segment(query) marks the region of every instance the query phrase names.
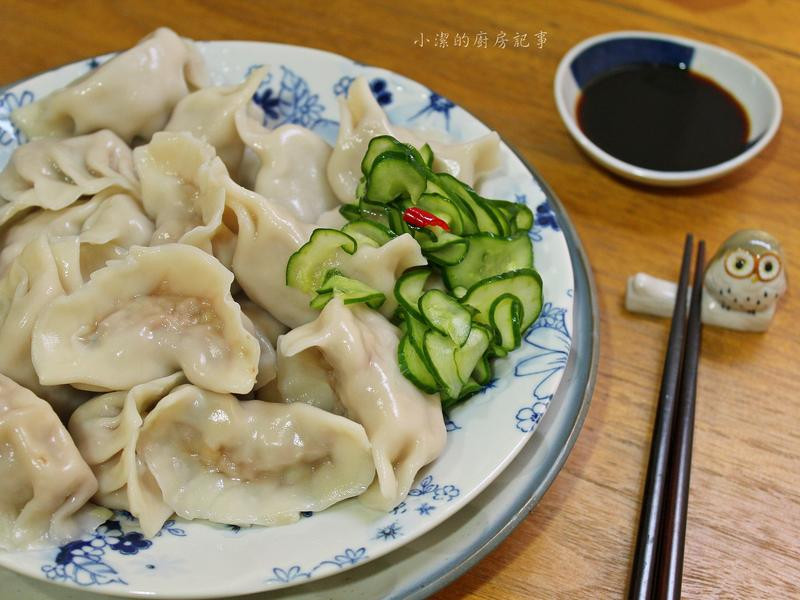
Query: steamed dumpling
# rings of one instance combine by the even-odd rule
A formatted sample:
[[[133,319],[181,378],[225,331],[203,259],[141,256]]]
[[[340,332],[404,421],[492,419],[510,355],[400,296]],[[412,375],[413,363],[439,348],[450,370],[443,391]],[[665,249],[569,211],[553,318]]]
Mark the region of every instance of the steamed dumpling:
[[[208,78],[202,57],[192,43],[180,37],[170,29],[159,28],[130,49],[120,54],[67,86],[31,104],[23,106],[12,113],[11,119],[29,138],[46,137],[67,137],[89,133],[102,129],[110,129],[128,143],[137,138],[149,139],[155,132],[164,128],[175,105],[190,92],[207,85]]]
[[[242,310],[242,320],[244,328],[257,340],[260,350],[257,375],[253,390],[257,390],[263,387],[275,379],[276,375],[276,356],[273,343],[270,340],[267,332],[263,330]]]
[[[371,138],[382,135],[391,135],[401,141],[420,147],[427,141],[434,152],[434,170],[449,173],[472,186],[479,176],[496,168],[500,163],[499,136],[493,132],[470,142],[450,144],[425,139],[425,134],[392,125],[374,97],[365,78],[359,77],[350,86],[346,100],[340,100],[340,126],[336,145],[327,166],[327,175],[332,188],[341,202],[352,203],[356,201],[355,191],[362,175],[361,164]]]
[[[66,208],[83,196],[90,196],[106,190],[126,191],[138,195],[138,181],[134,172],[131,150],[120,138],[110,131],[106,130],[89,135],[61,140],[45,139],[33,141],[21,146],[14,151],[8,164],[0,175],[0,226],[18,213],[33,207],[41,207],[52,211]]]
[[[159,401],[178,385],[186,382],[181,372],[136,386],[128,391],[111,392],[91,399],[76,410],[69,419],[69,431],[79,451],[94,473],[98,482],[96,501],[109,508],[126,510],[138,518],[143,529],[149,535],[155,534],[174,511],[164,501],[159,487],[136,452],[136,448],[143,420]]]
[[[137,452],[160,487],[164,500],[179,516],[189,519],[200,518],[222,523],[272,525],[288,523],[298,520],[300,511],[320,511],[339,501],[361,494],[371,484],[375,472],[364,427],[349,420],[303,404],[274,404],[255,400],[240,402],[230,395],[216,394],[191,385],[182,385],[161,400],[145,419],[137,445]]]
[[[106,261],[122,256],[130,246],[148,244],[153,234],[153,225],[144,213],[138,202],[128,194],[107,191],[97,195],[89,200],[77,202],[67,208],[53,211],[45,210],[35,211],[0,231],[0,276],[4,275],[26,245],[41,235],[46,235],[56,258],[62,280],[62,285],[68,293],[81,286],[92,272],[105,265]]]
[[[286,265],[290,256],[308,241],[315,227],[294,217],[288,209],[276,202],[240,187],[221,171],[222,165],[211,165],[226,192],[226,213],[224,220],[238,234],[232,265],[237,281],[249,297],[286,325],[293,327],[312,321],[318,313],[308,305],[312,297],[286,284]],[[353,256],[340,251],[331,264],[345,275],[361,281],[385,294],[386,300],[381,309],[384,314],[391,314],[397,306],[393,291],[397,278],[408,268],[427,264],[419,245],[409,234],[403,234],[378,247],[361,244]]]
[[[361,498],[367,506],[389,511],[407,496],[418,470],[439,456],[445,445],[446,431],[439,400],[422,392],[402,375],[397,362],[398,330],[377,312],[360,305],[345,306],[340,299],[335,298],[327,304],[316,321],[295,329],[278,339],[279,371],[292,360],[316,360],[327,371],[325,379],[336,393],[349,418],[363,425],[368,435],[377,472],[377,480]],[[310,380],[308,385],[324,387],[324,382]],[[303,398],[286,398],[290,401]]]
[[[47,401],[61,418],[66,420],[75,408],[88,398],[87,393],[65,385],[50,386],[41,384],[32,362],[31,355],[32,330],[43,309],[54,299],[67,293],[67,275],[62,272],[52,245],[45,235],[39,235],[24,246],[0,279],[0,372]]]
[[[47,403],[0,373],[0,549],[23,549],[63,543],[91,531],[111,515],[109,511],[86,504],[98,488],[91,470],[82,458],[61,422]]]
[[[65,294],[56,262],[46,236],[42,235],[27,244],[0,281],[0,367],[0,371],[18,383],[41,395],[43,391],[31,360],[31,343],[33,327],[44,308],[54,299]]]
[[[114,194],[103,197],[97,207],[83,224],[79,233],[75,235],[51,239],[51,245],[58,264],[66,292],[71,293],[84,284],[94,272],[102,268],[110,261],[123,257],[132,246],[145,245],[152,238],[154,226],[144,213],[139,203],[127,194]]]
[[[95,272],[87,283],[74,292],[51,303],[40,316],[34,329],[31,354],[40,380],[44,385],[67,383],[89,390],[122,390],[182,370],[190,381],[211,390],[247,394],[253,387],[258,369],[259,344],[244,328],[240,310],[229,293],[233,277],[217,260],[196,248],[180,244],[168,244],[154,248],[133,247],[126,256]]]
[[[209,144],[185,132],[161,132],[154,135],[150,143],[135,150],[134,157],[142,188],[142,202],[145,210],[156,226],[151,245],[179,242],[195,246],[209,253],[214,252],[214,240],[222,226],[225,192],[216,180],[211,179],[210,166],[215,159],[215,151]]]
[[[37,210],[0,229],[0,275],[4,275],[26,245],[38,237],[44,234],[49,238],[78,235],[87,219],[97,209],[102,198],[98,196],[87,200],[77,202],[66,208],[58,210]]]
[[[261,163],[255,182],[254,190],[259,194],[287,208],[294,217],[305,223],[316,223],[322,214],[340,205],[329,184],[326,175],[326,166],[332,151],[331,147],[321,138],[309,129],[291,124],[283,125],[274,130],[269,130],[242,112],[237,115],[236,121],[239,133],[249,148],[255,152]]]
[[[245,145],[236,128],[235,117],[239,114],[246,115],[253,96],[266,73],[266,67],[261,67],[253,70],[241,84],[226,86],[209,87],[191,93],[179,102],[165,128],[166,131],[186,131],[214,146],[216,153],[222,160],[231,174],[236,177],[244,153]]]

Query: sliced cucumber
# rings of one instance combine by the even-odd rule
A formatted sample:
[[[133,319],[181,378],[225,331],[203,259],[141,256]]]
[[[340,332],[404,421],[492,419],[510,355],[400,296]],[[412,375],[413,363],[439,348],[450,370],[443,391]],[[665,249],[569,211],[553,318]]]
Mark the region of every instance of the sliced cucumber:
[[[527,231],[532,227],[534,219],[531,211],[525,204],[512,202],[504,200],[488,199],[484,199],[484,202],[501,211],[512,226],[512,231]]]
[[[416,205],[420,208],[444,220],[447,224],[451,233],[457,235],[462,235],[464,230],[463,223],[463,218],[461,209],[448,197],[438,194],[423,193],[418,200]]]
[[[469,287],[481,280],[507,272],[525,268],[532,268],[533,264],[532,243],[526,232],[521,232],[509,237],[497,237],[490,234],[478,234],[468,237],[469,245],[463,260],[454,265],[448,266],[443,269],[445,282],[449,288],[462,287]]]
[[[398,236],[404,233],[410,233],[412,230],[410,226],[404,220],[402,214],[402,209],[391,206],[387,206],[385,210],[387,216],[389,229]]]
[[[385,295],[377,290],[357,280],[344,276],[335,269],[329,271],[325,278],[321,288],[317,290],[317,295],[311,302],[312,308],[322,309],[332,297],[341,297],[344,304],[365,303],[371,308],[378,309],[385,300]]]
[[[424,318],[419,309],[418,303],[420,298],[423,294],[424,287],[431,273],[430,267],[421,266],[411,268],[405,271],[396,281],[394,291],[395,297],[399,305],[403,307],[410,315],[420,321]]]
[[[476,367],[482,360],[486,351],[489,347],[492,337],[489,330],[481,326],[476,326],[471,328],[468,337],[463,346],[455,350],[455,359],[457,371],[462,383],[466,384]]]
[[[355,200],[360,201],[365,197],[366,189],[366,177],[361,177],[357,185],[355,193]]]
[[[470,209],[473,214],[478,231],[488,233],[501,234],[503,230],[495,213],[491,208],[484,204],[482,198],[475,193],[471,188],[451,175],[444,173],[440,173],[436,175],[437,183],[445,189],[449,197],[459,200]]]
[[[358,219],[350,222],[342,227],[341,231],[348,235],[352,236],[358,240],[358,236],[371,240],[380,246],[388,242],[395,236],[387,227],[377,222],[365,219]]]
[[[437,331],[447,336],[460,347],[468,340],[472,326],[472,314],[454,298],[439,289],[430,289],[419,298],[419,308],[420,312],[430,326]]]
[[[481,392],[484,386],[473,379],[470,379],[462,388],[459,397],[454,400],[450,400],[445,404],[443,404],[443,409],[449,408],[455,404],[462,401],[475,394]]]
[[[428,393],[436,393],[438,389],[436,380],[429,369],[426,363],[419,353],[408,334],[406,334],[401,339],[398,346],[398,361],[400,369],[404,376],[414,383],[417,387]]]
[[[353,204],[344,204],[339,207],[339,211],[342,216],[349,221],[363,219],[362,213],[361,209],[357,206]]]
[[[425,333],[430,330],[429,325],[422,320],[416,318],[409,314],[406,314],[406,321],[407,325],[406,330],[412,343],[415,347],[420,356],[424,358],[424,341]]]
[[[492,371],[486,352],[481,359],[477,363],[471,376],[473,380],[474,380],[481,385],[486,385],[491,381]]]
[[[423,249],[423,254],[432,262],[442,266],[452,266],[457,264],[462,261],[468,250],[469,242],[468,238],[460,238],[439,247],[435,247],[432,249]]]
[[[364,157],[361,164],[362,173],[366,176],[370,175],[371,169],[374,162],[380,154],[391,151],[404,153],[405,149],[404,145],[393,137],[389,135],[383,135],[371,139]]]
[[[520,302],[522,310],[520,330],[524,332],[536,319],[541,311],[542,303],[542,285],[541,278],[535,270],[526,268],[490,277],[478,282],[472,286],[461,300],[462,304],[473,307],[477,312],[473,318],[480,323],[491,324],[490,317],[491,305],[501,296],[506,293],[515,295]]]
[[[456,347],[448,337],[431,329],[426,331],[424,338],[423,345],[425,356],[432,369],[432,373],[438,384],[443,397],[452,398],[457,398],[463,385],[462,381],[459,375],[455,357]]]
[[[455,265],[462,261],[468,250],[469,240],[445,231],[438,227],[429,227],[415,230],[415,238],[419,243],[424,255],[432,261],[445,266]]]
[[[459,398],[463,388],[470,380],[470,376],[490,345],[491,335],[487,329],[481,326],[477,326],[472,328],[466,342],[462,347],[458,347],[451,339],[433,330],[427,330],[424,339],[424,353],[431,372],[440,388],[440,393],[443,399]]]
[[[475,233],[480,231],[475,213],[470,204],[466,204],[457,193],[451,193],[447,187],[441,181],[442,174],[437,174],[429,177],[426,186],[425,194],[436,195],[444,197],[450,201],[456,208],[461,217],[461,232],[452,231],[460,235]]]
[[[434,156],[433,152],[429,144],[425,143],[419,150],[419,152],[424,163],[428,168],[432,167]]]
[[[507,293],[500,296],[492,303],[489,313],[489,319],[495,331],[496,344],[506,351],[512,351],[521,344],[521,330],[522,306],[519,300],[515,295]]]
[[[414,203],[425,190],[426,184],[426,177],[423,165],[419,164],[409,152],[388,151],[377,156],[372,164],[365,191],[365,198],[372,202],[381,203],[389,203],[399,198],[408,198]]]
[[[339,230],[321,228],[313,231],[309,241],[293,254],[289,258],[286,269],[286,284],[308,293],[314,292],[321,287],[329,270],[336,267],[338,263],[337,255],[340,250],[351,255],[357,251],[357,243],[355,239]]]

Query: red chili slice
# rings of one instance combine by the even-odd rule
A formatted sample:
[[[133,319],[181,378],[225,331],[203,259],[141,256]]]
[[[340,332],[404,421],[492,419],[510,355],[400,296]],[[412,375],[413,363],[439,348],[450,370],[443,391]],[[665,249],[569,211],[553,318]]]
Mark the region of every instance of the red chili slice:
[[[449,227],[446,222],[433,214],[417,207],[408,207],[403,214],[403,220],[411,225],[419,227],[437,226],[449,232]]]

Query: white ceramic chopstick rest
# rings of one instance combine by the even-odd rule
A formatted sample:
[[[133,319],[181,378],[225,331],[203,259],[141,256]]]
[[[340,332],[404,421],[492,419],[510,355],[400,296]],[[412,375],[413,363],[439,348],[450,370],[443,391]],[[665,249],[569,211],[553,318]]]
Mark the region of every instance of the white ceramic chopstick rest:
[[[768,329],[774,315],[778,299],[786,292],[787,284],[783,255],[778,241],[768,233],[758,230],[741,230],[726,239],[708,264],[704,276],[702,320],[705,324],[743,331],[764,331]],[[642,272],[628,278],[626,293],[626,307],[629,311],[665,317],[672,316],[677,287],[676,283],[659,279]]]

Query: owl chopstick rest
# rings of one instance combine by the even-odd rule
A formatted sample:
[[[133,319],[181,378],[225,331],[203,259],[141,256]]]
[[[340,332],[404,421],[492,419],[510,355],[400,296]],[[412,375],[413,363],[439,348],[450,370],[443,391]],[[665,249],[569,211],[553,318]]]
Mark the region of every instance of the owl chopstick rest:
[[[771,322],[775,312],[777,301],[787,290],[787,283],[784,258],[778,240],[761,230],[742,230],[729,237],[720,247],[707,265],[704,277],[702,319],[705,324],[745,331],[765,331]],[[677,287],[675,283],[659,279],[643,273],[639,273],[628,278],[626,294],[626,308],[630,311],[666,317],[672,316]]]

